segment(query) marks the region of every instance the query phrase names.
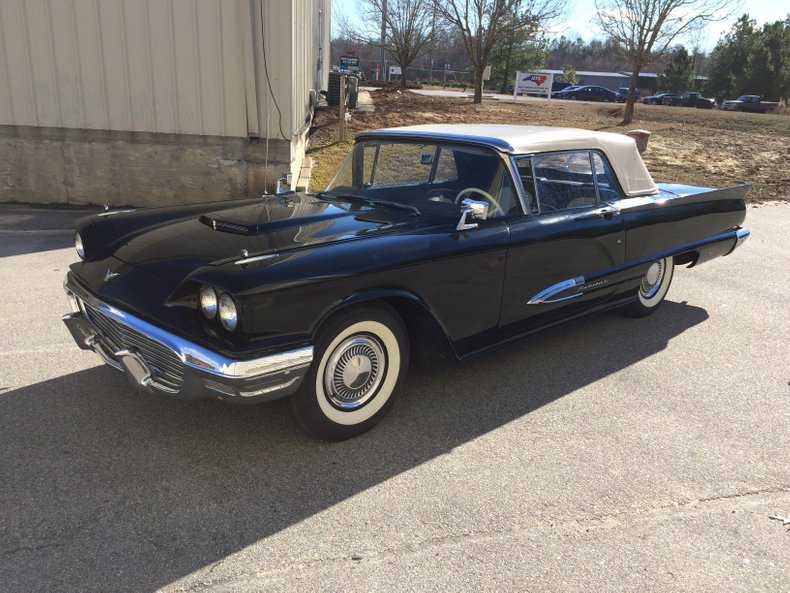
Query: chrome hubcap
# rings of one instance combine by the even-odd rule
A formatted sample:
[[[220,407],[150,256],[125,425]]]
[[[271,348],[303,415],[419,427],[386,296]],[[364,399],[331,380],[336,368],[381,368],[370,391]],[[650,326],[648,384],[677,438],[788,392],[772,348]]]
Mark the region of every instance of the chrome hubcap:
[[[665,269],[664,260],[652,263],[647,272],[644,276],[641,283],[640,292],[644,298],[650,298],[655,295],[661,285]]]
[[[368,335],[357,335],[347,339],[337,346],[328,360],[324,374],[324,384],[326,395],[333,405],[345,410],[355,409],[363,405],[374,396],[384,374],[386,363],[383,346],[375,337]]]

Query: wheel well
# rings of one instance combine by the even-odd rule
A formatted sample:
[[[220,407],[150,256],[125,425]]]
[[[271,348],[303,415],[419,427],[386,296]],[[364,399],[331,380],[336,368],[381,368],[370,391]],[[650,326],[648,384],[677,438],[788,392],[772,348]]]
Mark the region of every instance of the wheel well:
[[[411,299],[404,297],[393,296],[380,299],[398,314],[406,328],[409,339],[412,358],[421,362],[440,360],[446,360],[457,357],[443,329],[433,315],[420,304]]]
[[[458,358],[442,327],[431,313],[419,302],[406,296],[390,295],[378,295],[351,301],[334,310],[323,318],[316,327],[316,331],[330,319],[352,307],[359,306],[381,306],[395,313],[401,320],[408,334],[411,357],[419,362],[443,360]]]
[[[674,256],[674,265],[678,266],[681,265],[688,265],[692,268],[699,258],[699,253],[695,251],[689,251],[684,253],[680,254]]]

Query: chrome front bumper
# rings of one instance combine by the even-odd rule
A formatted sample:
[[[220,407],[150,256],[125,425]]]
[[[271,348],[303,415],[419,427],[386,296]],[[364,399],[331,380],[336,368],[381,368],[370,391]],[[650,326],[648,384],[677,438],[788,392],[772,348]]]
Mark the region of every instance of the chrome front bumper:
[[[80,348],[94,351],[109,365],[124,372],[129,380],[136,386],[147,390],[160,392],[184,399],[217,398],[235,403],[257,403],[289,395],[296,391],[307,373],[313,357],[313,346],[307,346],[254,359],[241,360],[229,358],[177,336],[100,300],[68,280],[63,284],[73,310],[62,318]]]

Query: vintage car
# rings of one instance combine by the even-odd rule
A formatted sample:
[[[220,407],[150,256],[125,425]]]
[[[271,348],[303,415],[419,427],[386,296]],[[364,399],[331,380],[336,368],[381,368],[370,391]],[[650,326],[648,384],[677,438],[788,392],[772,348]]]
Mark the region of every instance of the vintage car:
[[[676,266],[693,266],[730,253],[750,234],[744,229],[746,185],[720,189],[654,183],[630,136],[581,130],[501,125],[431,125],[369,131],[359,134],[352,152],[323,192],[291,193],[175,207],[101,213],[77,221],[76,248],[81,260],[71,266],[64,285],[73,310],[63,318],[81,349],[93,350],[142,389],[183,398],[215,397],[233,403],[253,403],[289,396],[297,420],[310,434],[338,441],[373,427],[391,407],[414,354],[443,347],[462,360],[527,334],[592,312],[619,307],[631,317],[654,313],[667,293]]]

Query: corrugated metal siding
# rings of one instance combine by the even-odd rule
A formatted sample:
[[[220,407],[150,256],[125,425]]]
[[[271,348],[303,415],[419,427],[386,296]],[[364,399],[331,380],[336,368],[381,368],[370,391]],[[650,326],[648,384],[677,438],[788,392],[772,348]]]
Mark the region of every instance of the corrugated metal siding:
[[[326,88],[331,0],[0,0],[0,124],[245,137],[253,134],[290,140],[302,127],[310,109],[310,90]]]
[[[219,2],[196,2],[192,0],[0,0],[0,83],[0,124],[237,136],[247,136],[245,83],[240,11],[249,1]]]
[[[330,18],[331,3],[327,0],[297,0],[294,7],[293,30],[294,41],[293,70],[298,75],[294,77],[294,103],[297,108],[293,124],[296,130],[305,123],[303,116],[300,121],[299,115],[306,114],[310,107],[310,90],[319,91],[328,87],[324,84],[324,72],[329,66],[323,63],[326,58],[323,54],[329,50],[328,25]]]

